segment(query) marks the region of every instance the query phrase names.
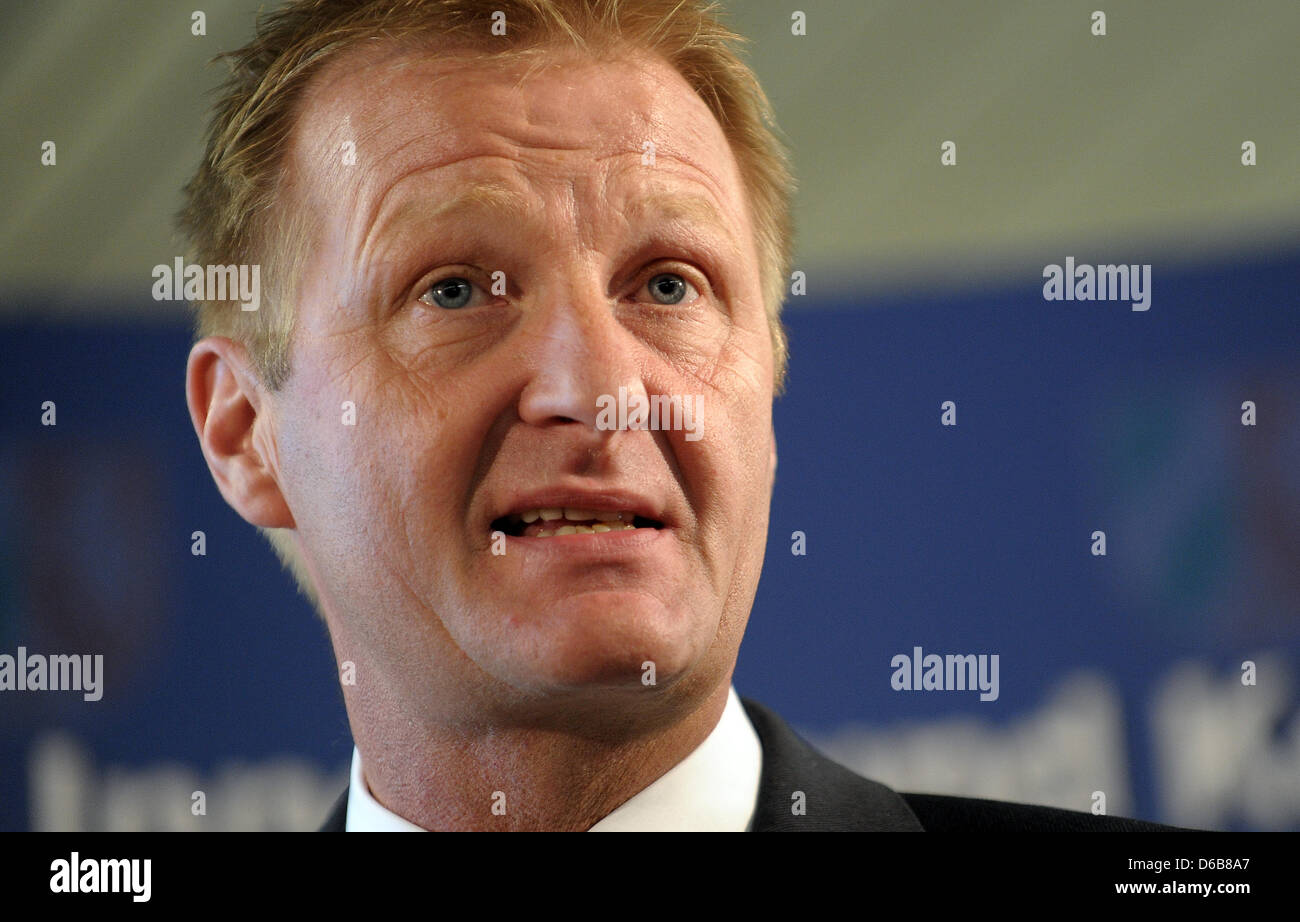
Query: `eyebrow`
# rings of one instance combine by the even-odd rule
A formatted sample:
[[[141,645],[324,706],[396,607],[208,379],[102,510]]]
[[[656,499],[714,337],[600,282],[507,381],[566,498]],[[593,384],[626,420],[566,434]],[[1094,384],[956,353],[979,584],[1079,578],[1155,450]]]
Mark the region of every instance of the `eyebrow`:
[[[708,225],[723,231],[731,239],[728,223],[723,220],[718,210],[711,200],[702,196],[658,190],[630,202],[624,210],[625,217],[632,223],[638,223],[650,217],[663,221],[679,222],[690,225]]]
[[[383,222],[386,226],[393,227],[404,225],[415,215],[422,221],[446,221],[459,215],[477,211],[494,212],[502,217],[520,222],[536,210],[526,197],[516,190],[501,184],[488,182],[477,182],[462,188],[451,197],[431,206],[421,198],[406,198]]]

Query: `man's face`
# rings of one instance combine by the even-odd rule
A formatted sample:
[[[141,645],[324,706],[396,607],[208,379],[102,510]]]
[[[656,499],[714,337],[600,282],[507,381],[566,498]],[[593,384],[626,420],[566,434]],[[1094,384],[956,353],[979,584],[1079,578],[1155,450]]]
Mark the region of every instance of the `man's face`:
[[[563,55],[519,84],[523,69],[391,49],[354,53],[331,66],[311,85],[290,146],[290,194],[310,216],[315,240],[298,283],[291,377],[274,402],[277,477],[295,521],[298,540],[322,596],[337,655],[357,662],[358,676],[445,710],[605,695],[615,686],[638,694],[714,687],[732,668],[756,588],[766,537],[774,458],[771,419],[773,361],[752,227],[739,172],[720,126],[671,66],[643,55],[605,64]],[[629,402],[648,395],[684,398],[695,405],[694,429],[606,430],[597,426],[604,396],[616,401],[622,387]],[[568,524],[546,518],[567,508]],[[655,686],[642,682],[654,662]]]

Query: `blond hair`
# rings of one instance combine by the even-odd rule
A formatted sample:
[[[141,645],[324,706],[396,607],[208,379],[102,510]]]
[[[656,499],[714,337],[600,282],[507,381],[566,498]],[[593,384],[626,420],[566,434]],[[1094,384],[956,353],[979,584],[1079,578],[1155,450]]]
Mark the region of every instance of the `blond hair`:
[[[787,341],[780,317],[792,258],[791,196],[795,187],[786,150],[776,133],[771,107],[755,76],[739,55],[745,40],[717,19],[717,5],[699,0],[297,0],[258,18],[255,38],[243,48],[220,55],[232,68],[215,106],[202,163],[187,185],[178,223],[187,240],[191,264],[262,264],[266,290],[260,310],[244,312],[237,301],[201,301],[198,306],[195,337],[224,336],[243,344],[263,385],[275,392],[287,381],[293,322],[293,293],[306,242],[305,217],[281,202],[285,154],[304,88],[328,61],[368,42],[436,38],[446,53],[497,58],[569,47],[597,58],[631,48],[659,55],[680,73],[717,118],[736,159],[749,202],[760,263],[761,288],[772,341],[777,393],[785,381]],[[285,529],[261,529],[303,591],[319,607],[317,595]],[[507,34],[494,34],[493,21],[503,15]]]

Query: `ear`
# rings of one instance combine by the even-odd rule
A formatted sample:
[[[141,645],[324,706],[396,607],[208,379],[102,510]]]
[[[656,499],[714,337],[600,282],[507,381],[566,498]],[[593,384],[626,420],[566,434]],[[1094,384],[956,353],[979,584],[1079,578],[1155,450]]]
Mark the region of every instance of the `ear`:
[[[774,427],[771,434],[770,452],[770,471],[769,473],[770,485],[774,486],[775,477],[777,466],[777,448]]]
[[[211,474],[224,499],[243,519],[256,526],[272,528],[294,528],[295,522],[279,488],[269,396],[253,372],[243,345],[224,337],[207,337],[194,345],[189,355],[186,374],[186,394],[190,415]]]

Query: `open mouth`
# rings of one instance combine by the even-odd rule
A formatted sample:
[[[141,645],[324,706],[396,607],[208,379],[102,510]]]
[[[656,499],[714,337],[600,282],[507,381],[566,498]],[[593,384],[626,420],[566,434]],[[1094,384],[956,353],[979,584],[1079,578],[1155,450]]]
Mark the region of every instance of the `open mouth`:
[[[553,507],[527,510],[502,516],[492,522],[491,528],[512,537],[542,538],[578,534],[602,534],[643,528],[662,529],[664,523],[637,515],[629,511],[612,511],[584,509],[571,507]]]

